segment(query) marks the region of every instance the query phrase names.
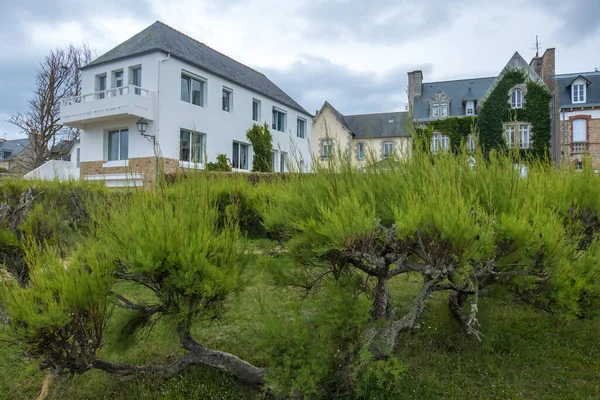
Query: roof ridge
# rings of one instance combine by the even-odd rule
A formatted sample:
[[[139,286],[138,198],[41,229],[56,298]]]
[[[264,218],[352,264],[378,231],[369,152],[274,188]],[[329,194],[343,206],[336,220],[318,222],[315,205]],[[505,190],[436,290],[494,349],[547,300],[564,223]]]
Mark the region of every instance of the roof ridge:
[[[490,79],[495,79],[498,77],[496,76],[490,76],[488,77],[470,78],[454,79],[442,81],[429,82],[425,82],[421,83],[424,85],[429,84],[448,83],[450,82],[469,81],[477,80]]]
[[[255,72],[266,77],[267,76],[263,73],[225,54],[198,40],[180,31],[161,21],[157,20],[156,22],[161,25],[176,32],[189,39],[199,44],[204,46],[217,53]],[[162,36],[160,45],[162,46]]]
[[[343,115],[344,117],[363,116],[375,115],[394,114],[408,114],[408,111],[393,111],[389,112],[377,112],[373,113],[355,114],[349,114]]]

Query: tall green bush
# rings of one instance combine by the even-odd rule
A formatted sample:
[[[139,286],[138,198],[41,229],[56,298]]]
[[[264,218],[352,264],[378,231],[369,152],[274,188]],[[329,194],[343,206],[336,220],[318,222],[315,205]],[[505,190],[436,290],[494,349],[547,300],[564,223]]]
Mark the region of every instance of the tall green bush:
[[[266,123],[262,125],[254,124],[245,134],[252,145],[254,154],[252,170],[254,172],[273,172],[272,157],[272,152],[273,148],[272,137],[268,126]]]

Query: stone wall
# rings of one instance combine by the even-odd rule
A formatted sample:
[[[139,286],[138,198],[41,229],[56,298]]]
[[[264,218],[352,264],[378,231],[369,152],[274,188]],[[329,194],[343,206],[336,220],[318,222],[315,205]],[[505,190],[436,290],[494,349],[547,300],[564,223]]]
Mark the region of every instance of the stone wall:
[[[80,167],[80,176],[82,180],[87,176],[96,175],[135,174],[139,173],[143,174],[144,185],[154,183],[156,178],[156,157],[146,157],[144,158],[134,158],[128,160],[128,166],[116,166],[104,167],[105,161],[101,161],[81,162]],[[178,160],[167,158],[160,158],[159,163],[162,173],[167,174],[175,173],[179,168],[179,164]]]
[[[587,118],[587,154],[589,154],[594,169],[600,169],[600,119],[593,119],[585,115],[572,117],[566,121],[562,121],[561,127],[566,134],[566,146],[561,146],[566,153],[567,163],[574,164],[583,160],[585,154],[577,154],[573,153],[572,144],[572,120],[579,118]]]

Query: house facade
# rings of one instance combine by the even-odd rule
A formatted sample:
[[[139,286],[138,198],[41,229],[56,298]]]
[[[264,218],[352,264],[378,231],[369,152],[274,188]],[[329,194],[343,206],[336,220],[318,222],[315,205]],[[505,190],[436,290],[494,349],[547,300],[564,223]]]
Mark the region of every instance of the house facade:
[[[104,180],[108,186],[140,185],[154,180],[159,167],[167,173],[181,169],[203,169],[207,162],[215,162],[217,154],[226,154],[235,171],[249,171],[252,167],[253,151],[245,132],[255,124],[268,124],[273,137],[274,170],[278,172],[288,171],[292,157],[307,169],[311,166],[308,142],[312,125],[312,116],[263,74],[236,61],[160,22],[157,22],[84,67],[82,73],[82,95],[65,100],[61,106],[61,123],[80,129],[80,176],[87,180]]]
[[[312,130],[311,147],[314,159],[325,167],[331,158],[338,155],[348,160],[353,167],[362,168],[368,164],[378,160],[383,160],[392,156],[399,157],[406,157],[410,151],[410,136],[409,131],[410,121],[408,112],[398,112],[352,115],[343,115],[332,106],[329,102],[325,102],[314,118]]]
[[[553,142],[551,77],[554,73],[554,49],[548,49],[542,57],[537,56],[528,64],[517,51],[497,76],[436,82],[424,82],[422,70],[408,72],[408,91],[409,105],[415,126],[429,135],[430,150],[435,153],[441,151],[447,151],[459,145],[466,145],[468,151],[473,151],[478,140],[488,148],[508,147],[529,151],[537,150],[540,154],[557,145]],[[542,108],[547,115],[544,121],[532,121],[530,116],[536,114],[537,108]],[[485,109],[486,101],[496,104]],[[534,138],[537,134],[538,140],[534,149]],[[529,97],[537,96],[535,100],[528,102]]]
[[[31,148],[29,139],[25,138],[26,139],[18,139],[10,140],[0,139],[0,169],[13,173],[22,174],[31,170],[31,166],[33,163],[34,158],[33,151]]]
[[[560,146],[559,156],[561,162],[570,164],[578,169],[582,168],[584,156],[589,156],[593,169],[600,170],[600,71],[593,72],[566,74],[553,76],[556,83],[558,110],[558,135]]]

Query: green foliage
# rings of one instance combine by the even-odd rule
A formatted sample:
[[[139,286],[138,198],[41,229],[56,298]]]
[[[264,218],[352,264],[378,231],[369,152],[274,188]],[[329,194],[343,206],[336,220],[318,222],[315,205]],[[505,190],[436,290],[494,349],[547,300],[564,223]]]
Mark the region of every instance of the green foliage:
[[[477,133],[477,117],[449,117],[432,121],[426,124],[426,128],[420,129],[416,129],[415,135],[417,139],[414,143],[421,143],[424,145],[423,150],[429,149],[430,140],[432,132],[438,132],[443,134],[449,136],[452,152],[459,153],[461,147],[465,142],[468,135]]]
[[[232,169],[230,161],[226,154],[218,153],[216,157],[216,162],[206,162],[206,171],[217,172],[231,172]]]
[[[247,130],[246,135],[252,145],[254,154],[252,172],[273,172],[272,157],[272,148],[273,150],[272,137],[268,126],[266,123],[263,125],[254,124],[251,128]]]
[[[539,159],[546,159],[549,155],[549,151],[551,132],[551,118],[549,110],[549,104],[551,96],[544,87],[533,81],[527,80],[525,74],[520,70],[509,70],[502,77],[496,86],[479,109],[478,123],[479,143],[486,150],[506,148],[503,136],[504,129],[503,124],[508,122],[517,121],[531,122],[532,126],[531,137],[533,141],[533,148],[528,152]],[[526,84],[527,92],[524,98],[524,106],[520,109],[514,109],[510,108],[509,90],[517,84]]]

